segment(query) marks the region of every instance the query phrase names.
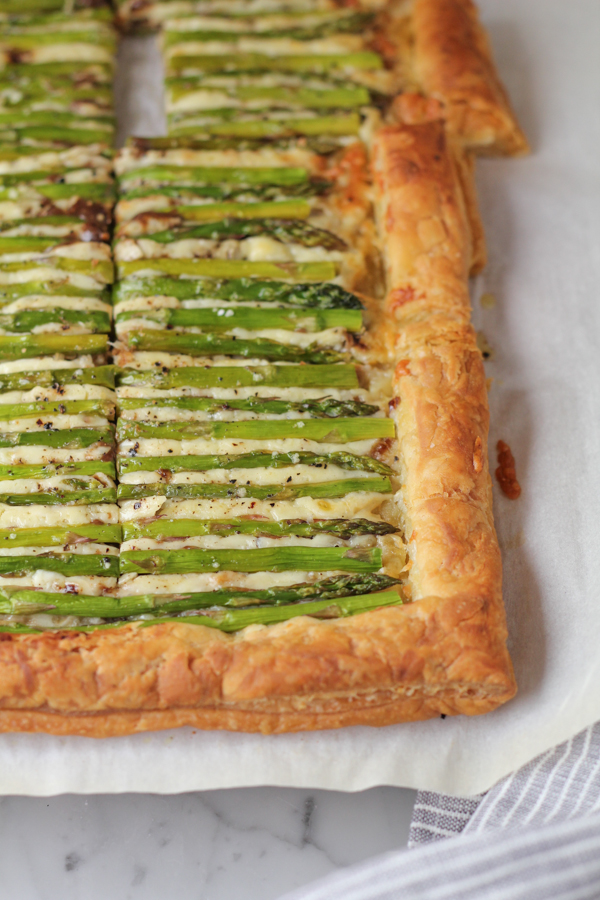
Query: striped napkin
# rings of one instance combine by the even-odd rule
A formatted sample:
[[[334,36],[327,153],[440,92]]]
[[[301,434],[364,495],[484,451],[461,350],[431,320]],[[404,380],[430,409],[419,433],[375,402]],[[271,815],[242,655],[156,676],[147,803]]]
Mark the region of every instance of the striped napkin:
[[[410,851],[397,851],[340,872],[286,895],[282,900],[470,900],[598,900],[600,896],[600,722],[525,765],[484,794],[466,799],[419,791],[414,810],[409,842]]]

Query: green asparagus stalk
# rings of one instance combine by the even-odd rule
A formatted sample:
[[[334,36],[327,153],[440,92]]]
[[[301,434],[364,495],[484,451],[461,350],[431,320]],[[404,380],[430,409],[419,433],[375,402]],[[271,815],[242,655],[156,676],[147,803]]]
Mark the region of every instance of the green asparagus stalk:
[[[15,80],[33,78],[37,80],[48,79],[51,83],[66,79],[79,84],[84,75],[87,83],[105,86],[111,84],[113,75],[114,66],[107,62],[93,62],[86,65],[79,60],[73,60],[69,62],[49,62],[43,63],[37,62],[34,67],[29,63],[23,63],[13,62],[2,71],[2,76],[7,79],[13,78]],[[13,2],[13,0],[3,0],[3,9],[6,2]]]
[[[150,196],[174,200],[184,203],[198,198],[233,202],[237,200],[245,210],[248,205],[248,198],[265,203],[270,202],[284,202],[282,198],[290,198],[290,202],[295,198],[310,198],[327,193],[332,187],[332,183],[324,179],[314,177],[309,180],[295,184],[283,185],[260,184],[256,185],[241,185],[233,183],[225,183],[195,186],[190,184],[174,185],[144,186],[121,192],[120,199],[127,201]],[[206,141],[201,141],[196,149],[206,146]],[[178,139],[170,138],[171,142],[176,143]]]
[[[355,333],[362,329],[362,313],[357,310],[320,310],[308,312],[302,309],[289,308],[285,310],[243,307],[239,308],[216,307],[199,309],[173,309],[165,308],[150,310],[134,310],[116,314],[116,326],[131,320],[142,319],[162,324],[165,328],[197,328],[216,333],[229,332],[236,327],[252,331],[267,329],[279,329],[289,331],[319,332],[331,328],[341,328]],[[0,327],[9,327],[1,325],[3,318],[0,314]]]
[[[79,60],[71,61],[36,63],[34,68],[30,63],[11,63],[9,67],[3,70],[3,74],[8,78],[12,75],[15,79],[32,77],[53,79],[67,78],[79,82],[84,75],[87,82],[92,82],[104,85],[111,84],[114,67],[113,63],[95,61],[86,65]],[[3,8],[6,3],[17,3],[21,0],[3,0]]]
[[[116,304],[133,297],[142,296],[171,296],[183,301],[188,300],[208,298],[236,302],[269,302],[310,308],[359,310],[363,307],[359,298],[333,283],[303,283],[293,284],[279,281],[262,281],[249,278],[220,280],[206,278],[190,279],[162,278],[158,277],[151,279],[132,278],[116,284],[113,290],[113,299]]]
[[[149,497],[162,496],[168,499],[253,499],[275,501],[292,501],[304,497],[324,499],[334,499],[343,497],[354,492],[390,493],[392,489],[390,480],[387,476],[378,477],[345,479],[337,481],[302,484],[279,484],[263,485],[241,484],[173,484],[161,483],[139,484],[120,484],[117,491],[118,501],[137,500]]]
[[[82,288],[69,284],[63,276],[62,280],[43,282],[30,281],[24,283],[9,285],[0,284],[0,306],[4,306],[16,300],[28,296],[49,296],[47,295],[90,297],[110,304],[111,300],[110,289],[99,286],[95,289]]]
[[[6,374],[0,374],[0,393],[12,391],[27,391],[37,386],[44,387],[56,387],[74,384],[85,384],[103,386],[109,388],[115,388],[115,378],[114,367],[109,365],[86,368],[78,368],[47,370],[35,370],[27,372],[18,372]]]
[[[16,404],[0,402],[0,421],[11,421],[22,418],[46,418],[53,415],[74,415],[85,414],[113,418],[115,411],[115,402],[101,399],[94,399],[90,400],[40,401]]]
[[[202,573],[219,571],[256,572],[262,571],[277,572],[292,570],[312,571],[375,572],[382,567],[382,554],[380,548],[320,548],[291,546],[246,550],[212,550],[189,548],[177,550],[126,551],[120,554],[120,574],[132,573],[145,574],[169,574]],[[0,574],[2,571],[2,557],[0,557]]]
[[[196,54],[185,55],[179,54],[168,60],[167,75],[173,75],[200,73],[218,73],[216,74],[255,72],[289,72],[322,73],[340,71],[347,75],[348,71],[353,69],[364,70],[383,68],[383,60],[378,54],[366,51],[360,51],[355,53],[339,54],[296,54],[271,56],[260,53],[237,53],[228,55],[212,54],[202,55]]]
[[[89,488],[75,490],[68,490],[64,488],[55,488],[34,493],[20,493],[14,494],[0,493],[0,503],[9,506],[54,505],[86,506],[90,504],[109,503],[116,503],[116,492],[115,488],[95,489]]]
[[[28,33],[26,27],[5,30],[0,43],[0,48],[11,56],[18,55],[27,51],[35,50],[40,46],[51,44],[55,46],[62,44],[82,43],[94,45],[103,45],[109,47],[114,44],[113,35],[105,29],[93,29],[77,31],[71,31],[50,29]]]
[[[337,266],[330,262],[295,263],[289,262],[251,262],[244,260],[200,259],[180,259],[161,258],[157,259],[144,259],[117,263],[119,279],[124,279],[140,272],[153,272],[169,276],[190,276],[194,278],[224,278],[290,279],[299,281],[310,280],[319,282],[333,280],[337,274]]]
[[[80,145],[104,144],[111,145],[113,140],[113,130],[83,128],[45,125],[31,125],[29,126],[15,126],[12,130],[0,131],[0,136],[7,142],[13,141],[17,143],[27,141],[46,142],[50,144],[62,144],[67,145],[71,144]]]
[[[201,357],[219,355],[280,361],[301,362],[316,364],[341,362],[345,360],[345,356],[342,352],[312,344],[306,347],[281,343],[265,338],[241,339],[216,334],[178,333],[170,331],[154,330],[143,331],[131,330],[122,337],[129,347],[135,350],[161,351]],[[2,340],[0,336],[0,359],[8,357],[2,357]]]
[[[174,122],[170,117],[169,132],[174,136],[194,136],[200,133],[212,136],[247,138],[274,138],[298,135],[313,136],[353,136],[359,134],[362,119],[358,113],[346,113],[300,117],[291,116],[279,119],[271,118],[258,118],[265,113],[257,113],[255,118],[249,118],[248,112],[243,119],[224,120],[220,117],[210,117],[207,113],[197,117],[189,117],[181,122]]]
[[[22,479],[44,479],[59,476],[94,476],[102,473],[116,479],[115,463],[111,461],[94,460],[65,463],[32,464],[0,465],[0,481]]]
[[[42,555],[28,556],[0,556],[0,577],[22,577],[37,570],[57,572],[66,576],[92,576],[119,577],[119,556],[105,556],[97,554],[80,554],[47,552]]]
[[[317,365],[213,366],[179,367],[170,369],[163,367],[157,370],[140,370],[122,369],[117,376],[117,385],[122,386],[128,385],[139,386],[146,385],[156,389],[174,389],[186,386],[201,389],[208,389],[216,387],[227,388],[265,386],[282,388],[289,387],[343,389],[353,390],[359,387],[356,369],[353,365],[339,363],[331,365]]]
[[[64,273],[70,273],[87,276],[100,285],[111,284],[114,277],[113,265],[111,261],[103,259],[81,260],[58,256],[41,256],[36,259],[17,262],[6,262],[0,261],[0,273],[21,273],[38,270],[38,279],[40,278],[39,270],[42,270],[44,278],[49,279],[55,274],[54,280],[64,284]],[[278,277],[286,277],[281,270]],[[133,262],[126,265],[135,265]],[[35,276],[31,281],[36,281]],[[49,273],[48,270],[55,270]],[[11,240],[7,238],[3,240]]]
[[[110,317],[106,312],[98,311],[81,311],[57,308],[58,309],[39,309],[25,310],[9,315],[0,313],[0,328],[7,331],[19,333],[24,332],[31,332],[35,328],[51,323],[59,323],[65,329],[73,325],[86,328],[91,333],[109,333],[111,325]]]
[[[56,333],[30,335],[0,335],[0,361],[21,359],[29,356],[52,355],[57,353],[74,356],[85,354],[106,354],[108,347],[108,338],[106,334],[80,334],[72,335]]]
[[[117,597],[108,595],[92,596],[57,593],[6,587],[0,587],[0,615],[29,615],[46,612],[50,612],[56,615],[72,615],[84,617],[116,618],[144,614],[151,612],[168,615],[189,610],[212,608],[238,608],[264,606],[278,607],[303,601],[317,600],[330,602],[353,596],[387,590],[400,583],[395,579],[378,573],[338,575],[318,581],[302,583],[286,587],[273,587],[258,591],[236,590],[218,590],[207,592],[168,594],[152,594]]]
[[[94,7],[85,6],[86,0],[83,0],[83,8],[80,2],[71,3],[71,12],[66,12],[64,0],[27,0],[23,3],[18,0],[4,0],[1,15],[3,20],[7,20],[10,25],[21,25],[38,26],[43,25],[56,26],[59,30],[61,22],[71,24],[73,13],[80,25],[92,26],[96,23],[111,25],[111,16],[108,7],[101,5]]]
[[[14,187],[27,189],[45,187],[67,188],[71,186],[68,182],[63,184],[62,179],[67,179],[75,181],[76,177],[83,178],[90,172],[90,168],[84,164],[76,169],[63,166],[55,166],[37,170],[30,170],[23,172],[7,172],[0,174],[0,185],[4,188]],[[95,182],[76,181],[72,186],[89,184],[94,186]],[[27,148],[32,149],[39,154],[39,148]],[[102,185],[106,185],[106,182],[98,182]],[[61,181],[56,183],[57,178]]]
[[[392,419],[376,418],[349,418],[332,421],[316,419],[287,419],[283,420],[265,419],[224,422],[132,422],[122,419],[118,422],[117,435],[119,441],[149,438],[171,440],[193,440],[199,438],[218,440],[269,440],[296,439],[335,443],[392,438],[396,435]]]
[[[110,206],[115,202],[116,194],[114,186],[103,182],[77,182],[79,183],[55,184],[31,184],[11,186],[7,186],[0,190],[0,200],[18,200],[22,197],[30,198],[35,194],[42,199],[60,200],[79,199]],[[4,176],[0,176],[0,186],[4,181]]]
[[[167,541],[179,538],[186,539],[198,536],[215,535],[222,537],[241,534],[265,537],[281,537],[292,536],[310,538],[320,534],[331,534],[342,540],[362,535],[384,535],[394,533],[399,529],[385,522],[376,522],[365,519],[328,519],[308,521],[294,520],[269,521],[253,519],[217,519],[213,520],[189,519],[171,519],[159,518],[151,521],[124,523],[122,527],[122,540],[126,541],[147,538],[159,541]]]
[[[207,204],[164,206],[157,202],[154,212],[169,212],[181,218],[181,224],[194,221],[203,222],[218,222],[223,219],[233,217],[240,219],[280,218],[287,219],[306,219],[310,215],[311,205],[301,198],[300,200],[283,200],[271,202],[226,202]]]
[[[174,166],[166,164],[164,165],[146,166],[128,170],[118,178],[120,189],[124,190],[129,183],[140,180],[160,184],[183,184],[187,182],[194,186],[207,185],[232,184],[240,186],[286,186],[302,184],[311,181],[309,170],[298,167],[206,167]]]
[[[45,547],[56,546],[65,547],[72,544],[94,542],[106,544],[120,544],[122,539],[121,525],[74,525],[68,526],[44,527],[21,529],[0,529],[0,548],[39,547]]]
[[[168,244],[181,240],[200,239],[217,241],[232,239],[239,240],[264,234],[282,242],[294,243],[309,247],[321,247],[325,249],[342,251],[348,248],[346,243],[331,232],[317,228],[299,220],[259,219],[248,220],[242,219],[225,219],[218,222],[209,222],[194,226],[183,226],[143,235],[145,239],[164,244]],[[2,247],[2,238],[0,238],[0,251]]]
[[[305,451],[292,452],[262,451],[252,451],[244,454],[200,455],[148,457],[130,457],[120,458],[118,466],[120,475],[138,471],[162,471],[174,473],[182,472],[205,471],[216,469],[241,469],[262,467],[279,468],[286,468],[299,465],[306,465],[319,467],[337,466],[344,469],[373,472],[385,475],[393,475],[392,469],[370,456],[358,456],[344,451],[320,455]]]
[[[32,253],[32,252],[41,254],[64,243],[64,240],[55,237],[35,236],[29,236],[7,237],[0,237],[0,254],[4,255],[13,254]]]
[[[68,104],[81,101],[88,103],[97,103],[103,110],[110,109],[112,105],[112,97],[110,89],[107,85],[101,86],[78,85],[70,76],[56,76],[52,78],[38,75],[35,71],[29,76],[17,76],[5,70],[0,73],[0,89],[3,93],[2,106],[21,111],[25,104],[26,108],[33,102],[37,103],[50,100],[53,104],[63,102],[67,111],[69,108]],[[14,93],[9,92],[8,88],[14,88]]]
[[[167,48],[191,41],[196,42],[208,42],[212,41],[236,43],[244,38],[267,39],[271,38],[309,41],[316,40],[342,33],[359,33],[369,25],[373,17],[371,13],[355,12],[341,17],[337,15],[331,19],[319,22],[309,26],[302,26],[296,23],[291,16],[288,20],[290,24],[286,26],[282,25],[276,28],[256,31],[252,28],[252,19],[248,23],[248,32],[213,30],[208,29],[191,31],[165,30],[164,41]]]
[[[142,627],[161,624],[191,624],[208,626],[227,632],[235,632],[254,624],[270,625],[280,623],[299,616],[308,616],[328,619],[345,617],[392,605],[399,605],[403,602],[397,591],[339,599],[334,602],[328,601],[318,601],[275,608],[266,608],[250,610],[231,610],[196,616],[187,616],[173,619],[163,618],[143,622]]]
[[[58,430],[44,426],[44,430],[24,432],[0,432],[0,447],[37,446],[48,447],[54,449],[84,449],[96,443],[104,444],[109,449],[114,445],[114,436],[112,430],[102,430],[94,428],[74,428],[62,430]]]
[[[78,198],[85,200],[108,204],[112,204],[116,197],[116,191],[113,183],[97,182],[77,182],[75,183],[57,184],[37,185],[35,189],[40,194],[48,199],[59,200]]]
[[[379,411],[380,407],[357,401],[341,401],[326,397],[314,400],[298,401],[264,398],[231,399],[223,400],[201,397],[178,397],[174,398],[148,398],[120,399],[119,404],[121,411],[144,408],[170,408],[205,412],[211,415],[228,410],[244,410],[266,415],[281,415],[291,412],[304,412],[315,418],[333,418],[359,416],[371,416]],[[0,418],[2,413],[2,406],[0,406]]]
[[[278,607],[257,608],[244,610],[215,611],[198,615],[185,615],[173,618],[163,617],[137,619],[133,618],[105,624],[87,624],[87,619],[81,619],[82,625],[52,626],[48,629],[20,623],[0,623],[0,631],[13,634],[33,634],[48,630],[69,632],[73,631],[90,632],[120,627],[139,622],[139,627],[148,627],[160,625],[200,625],[218,629],[225,632],[235,632],[254,624],[269,625],[280,623],[299,616],[308,616],[320,619],[332,619],[346,617],[393,605],[402,605],[404,601],[397,591],[337,599],[333,601],[317,601]]]
[[[68,111],[57,111],[35,110],[31,112],[0,112],[0,129],[7,127],[19,129],[34,126],[73,129],[84,131],[90,130],[90,123],[94,123],[94,130],[98,129],[108,133],[115,123],[112,115],[107,116],[87,117],[80,121],[75,113]]]
[[[178,149],[223,151],[232,149],[237,151],[264,149],[264,143],[261,139],[216,137],[209,138],[201,135],[194,137],[176,137],[172,136],[148,139],[142,138],[127,138],[126,145],[143,152],[153,149],[165,150],[170,149]],[[306,149],[320,155],[328,155],[339,150],[339,141],[323,137],[305,137],[302,141],[302,146]],[[294,151],[298,146],[297,140],[293,138],[280,138],[270,141],[269,147],[282,151]]]

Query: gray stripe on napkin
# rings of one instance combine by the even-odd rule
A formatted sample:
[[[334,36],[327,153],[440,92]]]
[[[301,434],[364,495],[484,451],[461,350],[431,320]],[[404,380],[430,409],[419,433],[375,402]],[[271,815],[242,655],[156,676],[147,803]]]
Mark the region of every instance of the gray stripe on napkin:
[[[415,805],[409,839],[409,848],[464,833],[470,834],[522,826],[537,826],[556,821],[565,821],[600,811],[600,722],[555,748],[546,752],[500,782],[485,794],[470,798],[451,797],[431,792],[419,792]]]
[[[286,895],[284,900],[596,900],[600,895],[600,815],[584,819],[498,834],[474,834],[435,843],[410,851],[400,851],[333,875]]]

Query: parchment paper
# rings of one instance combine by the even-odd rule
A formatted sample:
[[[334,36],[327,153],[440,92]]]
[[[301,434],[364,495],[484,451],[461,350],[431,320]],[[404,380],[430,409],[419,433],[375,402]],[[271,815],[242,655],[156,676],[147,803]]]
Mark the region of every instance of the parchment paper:
[[[480,0],[502,73],[535,153],[525,160],[484,161],[479,164],[479,187],[490,252],[489,267],[474,286],[475,321],[493,347],[494,357],[487,365],[491,379],[492,448],[500,436],[512,446],[523,491],[517,503],[496,495],[496,518],[505,563],[505,593],[519,694],[514,701],[487,717],[447,719],[380,729],[358,728],[302,735],[268,737],[196,732],[189,729],[108,740],[22,735],[0,736],[0,793],[49,795],[64,792],[171,792],[263,784],[357,791],[382,783],[465,794],[484,791],[503,775],[600,718],[600,107],[600,5],[594,0]],[[118,88],[127,125],[138,134],[161,134],[163,117],[148,98],[161,87],[161,70],[150,40],[137,40],[126,51],[138,68],[123,67]],[[490,291],[498,300],[494,309],[482,309],[478,298]]]

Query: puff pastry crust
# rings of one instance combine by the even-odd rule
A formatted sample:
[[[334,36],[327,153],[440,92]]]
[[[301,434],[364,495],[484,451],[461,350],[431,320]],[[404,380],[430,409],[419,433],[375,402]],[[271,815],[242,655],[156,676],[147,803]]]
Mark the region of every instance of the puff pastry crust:
[[[426,96],[441,103],[449,131],[467,147],[483,154],[521,155],[529,152],[528,144],[512,110],[509,99],[496,71],[488,38],[479,20],[478,11],[472,0],[415,0],[413,14],[415,43],[414,56],[416,75]]]

